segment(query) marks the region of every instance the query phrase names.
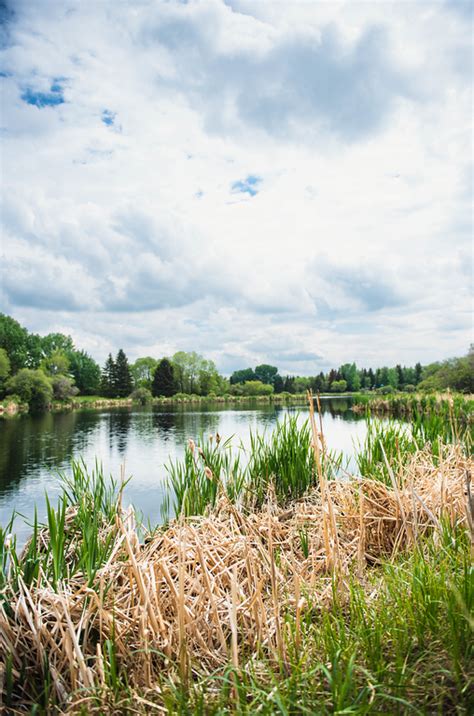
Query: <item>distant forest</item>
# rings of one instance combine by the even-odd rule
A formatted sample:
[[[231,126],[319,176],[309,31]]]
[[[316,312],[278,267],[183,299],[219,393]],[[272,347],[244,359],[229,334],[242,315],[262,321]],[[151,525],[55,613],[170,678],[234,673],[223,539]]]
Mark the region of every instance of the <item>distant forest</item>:
[[[134,397],[142,402],[153,396],[170,397],[181,394],[207,396],[261,396],[277,393],[299,394],[307,391],[337,393],[368,391],[388,393],[398,390],[409,392],[420,390],[434,391],[450,389],[468,393],[474,392],[474,350],[472,345],[466,356],[422,366],[419,362],[414,367],[398,364],[392,367],[360,368],[354,363],[348,363],[313,376],[282,376],[276,366],[265,364],[236,370],[228,379],[221,375],[213,362],[194,352],[180,351],[169,357],[141,357],[131,364],[121,348],[115,356],[109,355],[102,368],[87,352],[76,348],[71,337],[60,333],[53,333],[43,336],[30,332],[10,316],[0,313],[0,397],[13,396],[35,408],[42,409],[53,400],[67,400],[77,395],[113,398]]]

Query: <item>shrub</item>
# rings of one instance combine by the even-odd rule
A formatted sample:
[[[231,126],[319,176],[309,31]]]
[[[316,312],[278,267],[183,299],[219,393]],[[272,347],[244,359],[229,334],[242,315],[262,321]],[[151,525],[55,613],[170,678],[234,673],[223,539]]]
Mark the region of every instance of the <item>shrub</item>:
[[[388,384],[377,389],[376,391],[378,394],[385,395],[390,394],[394,392],[394,388]]]
[[[330,391],[332,392],[339,393],[345,392],[347,389],[347,381],[343,379],[341,380],[337,380],[332,382],[330,387]]]
[[[247,396],[265,396],[273,394],[274,390],[273,385],[265,384],[258,380],[253,381],[246,381],[242,386],[242,395]]]
[[[54,377],[53,376],[52,381],[53,395],[55,400],[67,400],[67,399],[75,396],[79,392],[72,379],[66,376],[62,375],[58,375]]]
[[[152,394],[150,390],[144,387],[139,387],[132,392],[131,397],[134,402],[137,402],[142,405],[145,405],[151,402],[152,398]]]
[[[8,380],[7,385],[8,392],[17,394],[20,398],[22,402],[28,403],[30,409],[34,411],[41,411],[47,408],[53,397],[53,389],[51,380],[40,369],[34,370],[23,368],[17,374]]]

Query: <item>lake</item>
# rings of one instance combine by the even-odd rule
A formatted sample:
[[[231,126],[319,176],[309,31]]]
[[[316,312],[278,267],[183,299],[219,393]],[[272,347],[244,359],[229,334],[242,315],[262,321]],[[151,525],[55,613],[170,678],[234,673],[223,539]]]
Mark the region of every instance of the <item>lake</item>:
[[[132,478],[125,491],[124,504],[131,503],[153,523],[160,521],[160,508],[163,498],[163,479],[166,474],[165,462],[182,456],[188,439],[218,433],[225,439],[235,435],[233,443],[248,445],[250,431],[269,431],[287,414],[298,414],[302,423],[307,417],[307,406],[277,406],[269,404],[224,407],[220,404],[194,408],[182,406],[144,408],[134,407],[98,410],[94,409],[60,413],[48,413],[36,416],[26,415],[0,421],[0,524],[5,527],[14,509],[30,520],[36,503],[40,520],[45,516],[45,491],[53,501],[60,492],[59,471],[68,472],[71,459],[82,457],[87,466],[93,466],[96,459],[102,463],[105,472],[119,479],[121,468]],[[352,412],[349,400],[344,398],[322,399],[327,447],[345,451],[349,458],[353,451],[354,441],[364,440],[366,427],[364,419]],[[29,528],[18,518],[15,529],[20,543],[26,538]]]

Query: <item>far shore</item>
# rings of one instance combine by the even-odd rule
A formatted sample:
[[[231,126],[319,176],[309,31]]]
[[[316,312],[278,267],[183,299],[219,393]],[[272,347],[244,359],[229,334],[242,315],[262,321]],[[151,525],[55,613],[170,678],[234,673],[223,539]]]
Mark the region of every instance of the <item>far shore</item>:
[[[320,399],[350,399],[352,409],[357,413],[363,413],[370,405],[370,410],[375,413],[393,413],[411,411],[416,407],[423,412],[441,402],[452,399],[456,396],[464,402],[469,403],[474,399],[474,395],[444,392],[434,393],[415,393],[395,392],[383,395],[375,392],[324,393],[319,395]],[[221,395],[210,395],[206,396],[179,394],[169,397],[156,397],[141,406],[144,407],[157,406],[170,407],[205,405],[267,405],[271,404],[284,405],[298,405],[307,404],[307,397],[305,393],[292,394],[284,392],[276,394],[255,396]],[[104,409],[140,406],[140,402],[130,398],[109,398],[98,396],[78,396],[65,401],[56,401],[50,404],[47,412],[64,412],[94,409]],[[9,418],[29,413],[28,405],[5,398],[0,404],[0,418]]]

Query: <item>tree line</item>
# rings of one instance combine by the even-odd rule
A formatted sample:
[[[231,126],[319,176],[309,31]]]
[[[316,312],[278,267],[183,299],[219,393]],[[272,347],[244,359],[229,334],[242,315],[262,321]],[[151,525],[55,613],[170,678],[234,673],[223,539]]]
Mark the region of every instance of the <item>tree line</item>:
[[[141,402],[146,402],[152,397],[170,397],[181,394],[207,396],[235,395],[240,396],[262,396],[277,393],[299,394],[307,391],[336,393],[367,391],[390,392],[394,390],[412,391],[416,389],[441,390],[448,388],[465,392],[474,392],[474,353],[472,345],[467,356],[425,366],[418,363],[412,367],[403,366],[371,368],[358,368],[355,363],[346,363],[337,368],[311,376],[281,376],[276,366],[263,364],[234,371],[229,378],[222,376],[213,362],[194,352],[179,351],[172,356],[158,359],[149,356],[139,358],[131,364],[121,348],[114,357],[110,354],[102,367],[86,352],[75,347],[71,337],[60,333],[51,333],[45,336],[31,333],[10,316],[0,313],[0,399],[7,395],[14,395],[34,409],[43,409],[53,400],[66,400],[78,395],[117,398],[133,397]]]

